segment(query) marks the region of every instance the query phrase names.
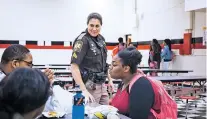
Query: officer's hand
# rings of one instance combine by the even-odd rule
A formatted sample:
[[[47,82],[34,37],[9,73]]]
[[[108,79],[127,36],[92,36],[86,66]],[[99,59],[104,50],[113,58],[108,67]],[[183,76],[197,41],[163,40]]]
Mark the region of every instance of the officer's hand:
[[[73,86],[73,84],[65,84],[64,87],[65,90],[69,90],[69,88]]]
[[[95,102],[95,100],[93,96],[86,90],[82,91],[82,92],[85,97],[85,102],[88,103]]]
[[[54,71],[51,71],[53,70],[46,68],[48,69],[46,69],[43,71],[44,73],[48,78],[51,84],[53,83],[54,75]]]

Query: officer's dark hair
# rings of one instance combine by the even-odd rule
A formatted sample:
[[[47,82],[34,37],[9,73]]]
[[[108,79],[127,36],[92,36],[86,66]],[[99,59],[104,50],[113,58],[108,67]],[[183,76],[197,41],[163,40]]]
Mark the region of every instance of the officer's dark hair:
[[[101,25],[102,25],[102,16],[98,13],[93,13],[89,14],[89,15],[87,19],[87,24],[88,24],[90,20],[94,18],[94,19],[98,19],[99,20]]]
[[[164,41],[169,48],[170,52],[171,50],[171,40],[169,39],[165,39]]]
[[[50,84],[48,79],[45,75],[44,73],[37,69],[27,68],[16,68],[16,69],[3,79],[0,84],[0,117],[3,119],[12,119],[13,115],[16,114],[22,114],[20,115],[26,114],[35,110],[39,108],[45,104],[48,99],[50,92]]]
[[[3,64],[3,65],[8,63],[9,61],[16,60],[24,60],[24,59],[29,52],[30,54],[30,50],[25,47],[25,46],[17,44],[13,44],[15,45],[12,45],[6,48],[3,53],[1,59],[1,64]]]
[[[123,38],[121,37],[118,38],[119,43],[123,43]]]
[[[121,60],[123,66],[129,66],[130,68],[130,72],[132,73],[136,73],[137,71],[137,65],[140,64],[142,57],[141,53],[135,48],[137,47],[131,46],[128,47],[118,53],[118,56]]]

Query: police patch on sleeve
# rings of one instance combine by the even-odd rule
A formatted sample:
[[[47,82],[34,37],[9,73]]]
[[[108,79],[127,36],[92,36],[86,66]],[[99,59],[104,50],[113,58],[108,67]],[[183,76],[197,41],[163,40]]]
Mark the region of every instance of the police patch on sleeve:
[[[77,54],[74,52],[72,56],[74,56],[72,57],[77,59]]]
[[[103,44],[106,45],[105,41],[103,41]]]
[[[82,48],[83,44],[83,42],[81,41],[77,41],[74,46],[74,52],[80,52]]]

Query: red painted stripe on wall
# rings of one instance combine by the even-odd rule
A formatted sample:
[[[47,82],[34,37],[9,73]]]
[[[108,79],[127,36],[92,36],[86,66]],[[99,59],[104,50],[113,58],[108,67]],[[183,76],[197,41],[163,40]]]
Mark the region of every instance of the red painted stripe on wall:
[[[27,48],[32,49],[72,49],[72,46],[55,45],[49,46],[44,46],[30,45],[26,45]],[[193,44],[190,46],[194,49],[206,49],[206,45],[205,47],[202,43],[196,43],[194,44]],[[151,45],[140,45],[136,48],[139,50],[149,50],[150,46]],[[173,44],[172,47],[172,49],[180,49],[182,46],[182,44]],[[6,48],[12,44],[0,44],[0,48]],[[113,50],[116,46],[107,46],[108,51],[109,50]],[[162,47],[164,46],[162,45],[161,45]]]
[[[45,46],[29,45],[26,45],[27,48],[32,49],[72,49],[72,46],[67,46],[59,45]],[[12,44],[0,44],[0,48],[6,48]]]

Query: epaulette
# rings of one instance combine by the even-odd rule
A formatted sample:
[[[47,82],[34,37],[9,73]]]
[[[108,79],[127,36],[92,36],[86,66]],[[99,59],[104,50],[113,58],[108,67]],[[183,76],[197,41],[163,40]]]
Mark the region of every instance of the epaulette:
[[[73,48],[75,43],[75,42],[82,39],[83,37],[86,33],[87,32],[82,32],[75,40],[73,43]]]
[[[77,39],[77,40],[81,40],[83,37],[83,35],[84,37],[86,33],[84,32],[82,32]]]

